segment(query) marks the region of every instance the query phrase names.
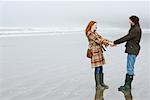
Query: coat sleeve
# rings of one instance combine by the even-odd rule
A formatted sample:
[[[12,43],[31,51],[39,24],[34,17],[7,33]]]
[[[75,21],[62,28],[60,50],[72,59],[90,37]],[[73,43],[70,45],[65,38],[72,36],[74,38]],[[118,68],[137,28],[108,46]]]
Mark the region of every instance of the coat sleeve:
[[[134,30],[136,31],[128,32],[130,33],[126,35],[121,38],[114,41],[114,44],[120,44],[128,41],[134,38],[135,36],[136,38],[136,32],[138,31]]]
[[[98,34],[98,35],[94,33],[90,32],[88,34],[88,38],[99,44],[104,44],[102,45],[108,46],[110,41],[106,39],[105,39],[101,36]]]

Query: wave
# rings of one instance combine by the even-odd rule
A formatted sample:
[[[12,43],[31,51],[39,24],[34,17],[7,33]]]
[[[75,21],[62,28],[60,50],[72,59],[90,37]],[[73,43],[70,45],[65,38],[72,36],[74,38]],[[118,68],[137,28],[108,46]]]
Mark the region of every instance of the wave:
[[[75,27],[57,27],[43,28],[33,28],[27,27],[29,28],[19,27],[0,27],[0,32],[11,32],[9,33],[16,32],[59,32],[64,31],[62,32],[75,31],[81,31],[82,29],[83,28]]]
[[[75,32],[79,32],[83,31],[83,29],[78,27],[58,27],[42,28],[37,28],[31,27],[33,28],[29,27],[28,28],[20,27],[0,27],[0,35],[1,37],[10,36],[33,36],[37,35],[35,36],[46,35],[54,35],[67,34],[71,34]]]
[[[0,37],[7,36],[33,36],[38,35],[36,36],[43,35],[56,35],[65,34],[69,34],[78,33],[76,32],[84,33],[84,27],[43,27],[45,28],[41,27],[43,28],[39,27],[0,27]],[[109,28],[108,26],[108,28],[104,27],[102,29],[102,27],[97,31],[99,32],[100,30],[100,33],[105,33],[109,34],[107,33],[118,34],[127,33],[128,31],[128,29],[126,28],[119,28],[113,27]],[[150,33],[150,29],[142,29],[143,33]]]

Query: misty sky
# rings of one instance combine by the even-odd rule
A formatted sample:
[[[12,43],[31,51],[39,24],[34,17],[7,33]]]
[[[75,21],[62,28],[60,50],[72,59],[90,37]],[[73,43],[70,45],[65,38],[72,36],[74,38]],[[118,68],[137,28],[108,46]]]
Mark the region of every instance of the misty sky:
[[[104,1],[90,1],[86,2],[82,1],[76,1],[78,2],[73,1],[69,2],[69,1],[40,1],[28,1],[24,2],[14,1],[1,1],[0,4],[0,27],[36,27],[65,26],[83,26],[87,24],[90,20],[96,20],[99,24],[103,26],[114,27],[127,27],[128,25],[128,17],[132,15],[136,15],[139,16],[141,25],[144,28],[150,28],[150,24],[149,26],[150,21],[149,16],[150,18],[150,2],[146,1],[141,2],[133,1],[126,1],[122,2],[118,1]]]

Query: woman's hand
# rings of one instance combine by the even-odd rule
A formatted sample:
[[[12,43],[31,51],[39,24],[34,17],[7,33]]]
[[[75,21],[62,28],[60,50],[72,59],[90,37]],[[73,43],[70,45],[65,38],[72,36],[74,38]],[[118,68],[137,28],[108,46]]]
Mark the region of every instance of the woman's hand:
[[[115,47],[116,45],[112,42],[114,41],[110,41],[109,44],[111,47]]]

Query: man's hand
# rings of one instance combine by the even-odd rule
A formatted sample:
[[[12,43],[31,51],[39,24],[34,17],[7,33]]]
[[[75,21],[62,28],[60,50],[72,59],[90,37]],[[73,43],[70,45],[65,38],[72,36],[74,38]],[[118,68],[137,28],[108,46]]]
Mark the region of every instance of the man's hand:
[[[116,45],[112,42],[114,41],[110,41],[109,44],[111,47],[115,47]]]

